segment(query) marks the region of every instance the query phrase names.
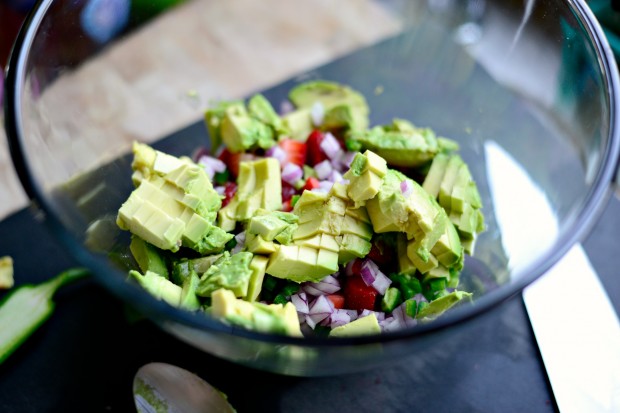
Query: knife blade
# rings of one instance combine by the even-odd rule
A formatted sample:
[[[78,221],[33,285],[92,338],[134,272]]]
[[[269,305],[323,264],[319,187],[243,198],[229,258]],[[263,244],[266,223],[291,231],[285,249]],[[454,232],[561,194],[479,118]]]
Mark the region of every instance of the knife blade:
[[[525,289],[522,295],[525,305],[559,410],[564,413],[579,412],[620,412],[620,323],[600,280],[581,245],[575,245],[566,256],[539,279]]]

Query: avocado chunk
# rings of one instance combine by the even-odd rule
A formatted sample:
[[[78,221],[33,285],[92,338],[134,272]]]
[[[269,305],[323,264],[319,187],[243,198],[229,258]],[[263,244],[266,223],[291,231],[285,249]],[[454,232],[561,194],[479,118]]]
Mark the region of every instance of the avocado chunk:
[[[266,269],[269,259],[266,257],[258,255],[254,255],[250,263],[250,268],[252,271],[249,282],[247,294],[245,298],[248,301],[256,301],[261,291]]]
[[[236,153],[257,148],[267,149],[276,144],[274,132],[268,125],[250,115],[244,107],[236,106],[229,106],[226,110],[223,118],[221,122],[220,131],[223,142],[230,152]]]
[[[288,279],[299,283],[307,281],[318,282],[326,276],[332,274],[338,270],[338,253],[324,249],[318,249],[297,245],[277,245],[275,252],[270,255],[269,263],[265,272],[277,278]]]
[[[285,132],[283,128],[282,120],[276,112],[270,102],[261,94],[256,94],[249,99],[248,104],[248,111],[251,116],[265,124],[270,126],[274,132],[284,133]]]
[[[244,109],[244,105],[243,101],[239,100],[237,101],[224,101],[218,102],[215,106],[210,108],[205,111],[205,121],[211,142],[211,152],[214,153],[218,150],[222,143],[221,130],[221,125],[226,113],[227,109],[232,108],[236,108],[235,111],[240,111]]]
[[[460,302],[471,299],[472,294],[464,291],[454,291],[430,302],[419,310],[416,316],[419,319],[426,319],[431,320],[436,318]]]
[[[179,307],[186,309],[190,311],[195,311],[200,308],[201,304],[196,294],[196,290],[199,283],[199,279],[198,275],[194,272],[192,272],[182,285],[180,301],[179,302]]]
[[[119,227],[130,232],[158,248],[175,252],[182,246],[190,247],[203,254],[221,251],[233,235],[226,233],[212,224],[221,205],[221,198],[214,189],[203,168],[187,159],[175,157],[153,149],[145,144],[135,143],[133,166],[140,176],[137,187],[119,209],[116,220]]]
[[[14,270],[12,257],[8,256],[4,256],[0,258],[0,289],[7,289],[11,288],[14,284]]]
[[[148,271],[154,272],[165,278],[169,278],[166,262],[161,253],[157,248],[138,237],[132,234],[130,245],[130,250],[140,269],[144,274]]]
[[[432,160],[441,149],[434,131],[429,128],[418,128],[410,122],[402,119],[394,119],[391,125],[376,126],[368,130],[364,130],[348,133],[347,140],[356,142],[366,149],[371,150],[381,156],[391,165],[405,167],[418,167]],[[449,147],[444,137],[444,147]]]
[[[282,118],[282,125],[286,132],[292,139],[305,142],[314,128],[311,112],[309,108],[301,108],[303,109],[298,109],[286,114]]]
[[[226,231],[232,231],[238,221],[246,221],[256,214],[256,210],[263,209],[269,211],[275,211],[282,208],[281,195],[281,183],[280,164],[276,158],[266,158],[252,161],[241,162],[237,182],[238,188],[230,203],[219,211],[218,219],[219,227]]]
[[[248,287],[252,273],[250,265],[253,255],[249,252],[241,252],[231,255],[226,251],[218,260],[213,263],[205,273],[201,276],[200,281],[196,289],[196,294],[205,297],[209,297],[215,291],[222,288],[232,291],[236,297],[245,297],[248,291]]]
[[[375,313],[368,314],[370,315],[362,317],[343,325],[334,328],[329,332],[329,337],[352,337],[357,336],[379,334],[382,332]]]
[[[366,201],[373,198],[379,191],[382,184],[382,178],[386,175],[388,168],[385,160],[371,151],[367,150],[364,154],[356,153],[348,171],[342,176],[350,182],[347,188],[347,195],[355,202],[355,206],[359,206],[364,205]]]
[[[129,273],[130,278],[138,282],[139,285],[152,295],[159,300],[162,300],[173,306],[178,307],[180,304],[182,296],[182,288],[156,273],[148,271],[143,275],[139,272],[131,269]]]
[[[211,294],[212,304],[209,311],[212,316],[236,326],[263,333],[279,334],[298,337],[302,336],[296,309],[294,305],[290,302],[284,305],[280,304],[265,304],[258,302],[249,302],[236,298],[234,293],[229,290],[223,289],[218,289]]]
[[[298,108],[309,109],[317,103],[321,104],[325,110],[324,122],[322,126],[325,129],[339,129],[344,128],[352,130],[363,130],[367,128],[369,123],[368,119],[369,109],[366,100],[363,95],[348,86],[334,82],[322,80],[316,80],[300,84],[291,89],[289,93],[289,98],[294,105]]]

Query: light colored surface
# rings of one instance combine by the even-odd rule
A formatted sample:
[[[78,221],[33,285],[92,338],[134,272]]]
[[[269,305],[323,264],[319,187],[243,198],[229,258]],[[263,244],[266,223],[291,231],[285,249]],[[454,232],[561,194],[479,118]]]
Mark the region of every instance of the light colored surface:
[[[150,142],[199,119],[210,100],[239,98],[269,87],[340,56],[394,34],[401,28],[399,22],[378,4],[370,0],[339,1],[337,14],[330,0],[320,0],[309,2],[283,2],[276,0],[199,1],[195,0],[173,9],[108,49],[95,59],[64,75],[44,92],[33,113],[45,120],[42,129],[27,132],[41,135],[39,150],[53,152],[55,164],[40,165],[41,173],[48,176],[52,170],[60,173],[49,180],[58,183],[93,164],[115,157],[135,139]],[[6,150],[3,146],[0,150],[1,171],[0,218],[25,205],[26,199],[11,169]],[[78,146],[67,137],[78,133],[84,137]],[[122,141],[125,146],[110,143],[110,139]]]
[[[581,245],[576,245],[565,257],[540,279],[524,290],[523,297],[558,407],[562,413],[599,412],[620,412],[620,324],[610,301]]]

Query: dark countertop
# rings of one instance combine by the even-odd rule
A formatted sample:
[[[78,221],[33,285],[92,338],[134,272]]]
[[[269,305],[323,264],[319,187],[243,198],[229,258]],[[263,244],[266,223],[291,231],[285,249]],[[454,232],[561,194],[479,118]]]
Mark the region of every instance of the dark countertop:
[[[148,321],[127,322],[124,305],[92,280],[86,280],[62,289],[56,297],[57,306],[54,314],[29,340],[0,367],[0,412],[108,412],[133,411],[131,388],[133,376],[141,365],[153,361],[172,363],[195,372],[226,393],[239,412],[259,411],[282,412],[402,411],[437,412],[549,412],[557,410],[522,301],[516,297],[476,320],[468,335],[456,335],[453,339],[462,342],[462,350],[422,367],[412,365],[407,359],[384,368],[344,376],[308,379],[280,376],[234,365],[202,353],[161,331]],[[41,281],[75,264],[53,239],[31,210],[23,210],[0,222],[0,252],[14,257],[17,284]],[[616,276],[616,263],[608,258],[619,254],[616,234],[620,232],[620,202],[613,197],[584,245],[618,312],[620,305],[620,280]]]

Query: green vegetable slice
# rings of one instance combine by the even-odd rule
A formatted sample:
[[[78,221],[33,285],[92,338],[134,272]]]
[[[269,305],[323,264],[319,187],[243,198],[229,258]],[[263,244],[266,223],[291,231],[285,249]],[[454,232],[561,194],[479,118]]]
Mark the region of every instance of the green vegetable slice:
[[[35,285],[23,285],[8,294],[0,303],[0,350],[0,364],[9,356],[41,325],[50,317],[53,312],[55,305],[52,299],[56,291],[63,286],[87,275],[88,271],[82,268],[73,268],[65,271],[46,282]]]

